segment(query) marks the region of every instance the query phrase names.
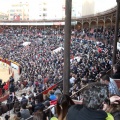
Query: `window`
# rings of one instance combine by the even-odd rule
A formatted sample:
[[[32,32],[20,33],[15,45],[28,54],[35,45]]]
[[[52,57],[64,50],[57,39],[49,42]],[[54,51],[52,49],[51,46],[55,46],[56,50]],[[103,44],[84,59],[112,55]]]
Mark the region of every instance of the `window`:
[[[46,16],[48,15],[45,13],[43,13],[44,18]]]
[[[15,10],[10,10],[10,12],[15,12]]]
[[[20,12],[21,12],[21,9],[19,9],[15,11]]]
[[[45,1],[43,4],[46,5]]]
[[[43,8],[43,11],[47,11],[47,8]]]

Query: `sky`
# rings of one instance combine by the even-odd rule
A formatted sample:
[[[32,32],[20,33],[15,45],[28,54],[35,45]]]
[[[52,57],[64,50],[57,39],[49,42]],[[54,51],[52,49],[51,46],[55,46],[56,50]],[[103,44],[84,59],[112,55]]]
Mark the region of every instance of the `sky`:
[[[116,0],[95,0],[96,7],[95,8],[95,14],[97,12],[101,12],[111,8],[115,6],[116,4]],[[21,1],[24,2],[30,2],[28,3],[33,4],[33,1],[35,4],[35,1],[37,2],[40,0],[4,0],[0,0],[0,11],[6,13],[10,7],[12,5],[10,4],[16,3]],[[76,1],[77,0],[72,0],[72,2]],[[78,0],[81,1],[83,0]],[[57,1],[59,0],[55,0]]]
[[[101,12],[107,10],[114,7],[115,5],[116,7],[116,0],[95,0],[96,3],[94,4],[96,4],[95,11],[96,9],[95,13],[98,12],[96,13]]]

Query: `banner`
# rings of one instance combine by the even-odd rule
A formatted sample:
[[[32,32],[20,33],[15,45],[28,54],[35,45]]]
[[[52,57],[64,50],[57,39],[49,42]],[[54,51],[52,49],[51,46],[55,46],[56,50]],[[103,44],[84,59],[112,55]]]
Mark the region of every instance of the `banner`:
[[[11,62],[11,67],[15,69],[19,70],[19,66]]]

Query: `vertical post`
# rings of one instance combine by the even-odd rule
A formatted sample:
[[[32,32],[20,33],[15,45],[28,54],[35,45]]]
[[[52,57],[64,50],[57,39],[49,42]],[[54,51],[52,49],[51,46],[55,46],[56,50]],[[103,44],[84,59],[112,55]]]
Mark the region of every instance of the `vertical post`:
[[[120,4],[120,0],[116,0],[117,4],[116,16],[115,29],[115,35],[113,47],[113,64],[112,62],[113,66],[116,62],[116,58],[117,48],[117,44],[118,34],[119,22],[119,18]]]
[[[71,12],[72,0],[66,0],[66,4],[65,7],[66,5],[65,9],[66,7],[65,12],[65,34],[64,49],[64,70],[63,73],[64,71],[63,76],[63,93],[65,94],[69,94],[69,86],[70,72],[70,46],[71,32]]]
[[[98,27],[98,16],[97,18],[97,29]]]

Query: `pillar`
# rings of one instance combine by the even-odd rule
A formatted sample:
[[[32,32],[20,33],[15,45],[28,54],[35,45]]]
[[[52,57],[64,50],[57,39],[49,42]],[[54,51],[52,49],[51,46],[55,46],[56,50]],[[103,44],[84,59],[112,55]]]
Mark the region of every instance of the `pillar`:
[[[66,4],[65,7],[66,5],[65,9],[66,7],[65,12],[65,34],[64,49],[64,64],[63,79],[63,92],[64,94],[68,94],[69,96],[69,86],[70,72],[70,46],[71,32],[71,12],[72,0],[66,0]]]
[[[120,4],[120,0],[116,0],[117,4],[116,16],[115,29],[115,36],[113,46],[113,61],[112,59],[113,65],[116,63],[116,59],[117,47],[118,34],[119,20]]]

